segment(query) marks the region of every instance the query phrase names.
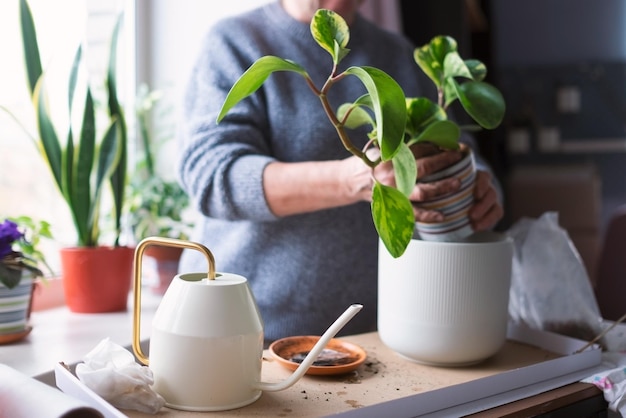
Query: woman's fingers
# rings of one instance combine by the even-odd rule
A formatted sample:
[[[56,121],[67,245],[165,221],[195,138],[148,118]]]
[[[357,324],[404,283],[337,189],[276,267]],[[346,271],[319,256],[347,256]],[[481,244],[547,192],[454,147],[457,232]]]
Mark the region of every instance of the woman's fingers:
[[[484,171],[478,171],[474,191],[474,197],[475,201],[473,206],[470,210],[469,214],[474,230],[478,231],[490,229],[501,219],[504,213],[503,209],[499,201],[497,193],[489,173]]]
[[[441,152],[437,154],[421,158],[416,159],[418,171],[417,175],[418,179],[437,172],[454,164],[462,159],[463,157],[462,153],[457,151],[448,151],[444,152]]]
[[[418,202],[430,200],[455,192],[461,187],[461,180],[453,177],[427,183],[417,183],[409,197],[410,201]]]

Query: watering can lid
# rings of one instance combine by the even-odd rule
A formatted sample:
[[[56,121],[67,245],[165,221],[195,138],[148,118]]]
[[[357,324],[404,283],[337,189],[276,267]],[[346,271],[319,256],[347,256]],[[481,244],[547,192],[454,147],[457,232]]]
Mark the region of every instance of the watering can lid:
[[[181,273],[176,276],[185,282],[206,286],[222,286],[237,285],[246,283],[247,279],[240,275],[229,273],[216,273],[215,279],[209,279],[207,273]]]

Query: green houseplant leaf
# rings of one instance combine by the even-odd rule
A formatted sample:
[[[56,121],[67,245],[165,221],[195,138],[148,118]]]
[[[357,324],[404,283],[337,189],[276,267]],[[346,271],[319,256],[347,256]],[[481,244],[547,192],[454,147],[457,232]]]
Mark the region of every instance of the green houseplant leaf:
[[[231,88],[224,102],[217,118],[218,124],[232,107],[240,101],[258,90],[272,73],[278,71],[292,71],[307,77],[306,71],[300,65],[288,60],[273,56],[264,56],[257,60],[249,69],[245,71]]]
[[[426,141],[437,145],[445,149],[451,150],[458,149],[459,146],[458,141],[460,137],[460,130],[457,124],[448,120],[437,120],[429,125],[414,138],[409,141],[409,145],[420,142]]]
[[[445,78],[456,77],[463,77],[469,79],[474,79],[470,70],[467,66],[465,62],[456,51],[448,52],[443,61],[444,75]]]
[[[34,94],[36,84],[38,83],[42,73],[42,67],[33,18],[29,8],[28,3],[24,0],[20,0],[20,18],[23,43],[28,48],[24,48],[25,52],[25,58],[27,73],[28,85],[31,96]]]
[[[372,206],[371,204],[372,215],[376,229],[382,241],[389,252],[394,257],[398,257],[403,254],[413,235],[415,220],[411,203],[402,192],[394,188],[375,182],[372,192]]]
[[[35,86],[33,98],[33,103],[36,110],[37,120],[40,138],[40,150],[44,155],[47,161],[53,177],[59,188],[63,188],[62,152],[58,137],[49,116],[46,106],[45,92],[43,78]]]
[[[415,185],[415,181],[417,169],[415,158],[407,143],[402,142],[398,151],[392,159],[397,189],[402,192],[405,196],[409,196],[412,190]]]
[[[337,14],[328,10],[322,10],[314,15],[310,25],[311,34],[316,42],[324,49],[330,53],[333,59],[333,63],[336,65],[350,52],[346,47],[349,41],[349,28],[345,21]]]
[[[487,70],[485,64],[478,60],[473,59],[469,59],[464,61],[471,74],[474,81],[482,81],[486,78]]]
[[[463,60],[457,50],[457,44],[453,38],[445,36],[437,36],[427,44],[414,50],[414,58],[416,62],[434,83],[438,90],[439,104],[444,111],[458,98],[463,108],[483,129],[494,129],[502,122],[505,110],[505,102],[499,90],[493,86],[483,81],[487,72],[486,66],[480,61],[475,59]],[[409,108],[409,124],[414,130],[417,122],[412,121],[415,117]],[[416,108],[425,113],[425,104]],[[441,147],[447,148],[442,142]]]
[[[375,115],[377,134],[383,161],[390,160],[395,154],[403,139],[406,122],[406,109],[404,93],[400,86],[389,75],[378,69],[371,67],[350,67],[344,72],[359,78],[367,90],[372,104]]]
[[[122,212],[124,201],[128,161],[127,142],[127,129],[123,109],[119,102],[117,95],[117,79],[116,75],[118,38],[122,23],[122,15],[120,15],[115,25],[110,43],[109,60],[107,70],[106,83],[109,101],[108,102],[109,116],[117,126],[117,133],[119,141],[119,159],[114,165],[113,170],[110,176],[110,183],[112,192],[114,207],[115,239],[114,245],[118,247],[122,228]]]
[[[407,115],[406,132],[411,137],[417,136],[421,132],[431,123],[438,120],[446,120],[447,116],[444,110],[434,102],[424,97],[418,97],[416,98],[407,98],[406,101]]]
[[[482,127],[488,129],[494,129],[502,122],[504,115],[505,103],[501,94],[496,88],[489,84],[482,82],[468,82],[462,84],[456,85],[457,94],[462,105],[466,112]]]
[[[363,107],[371,108],[371,102],[368,95],[363,96],[353,103],[345,103],[338,108],[337,115],[338,119],[342,122],[344,126],[351,129],[355,129],[364,125],[375,126],[375,122],[368,111]],[[368,97],[367,104],[361,99],[364,97]]]
[[[431,79],[437,88],[441,88],[444,83],[444,61],[448,53],[457,52],[457,43],[453,38],[446,36],[437,36],[431,40],[431,42],[414,51],[414,59],[423,72]]]

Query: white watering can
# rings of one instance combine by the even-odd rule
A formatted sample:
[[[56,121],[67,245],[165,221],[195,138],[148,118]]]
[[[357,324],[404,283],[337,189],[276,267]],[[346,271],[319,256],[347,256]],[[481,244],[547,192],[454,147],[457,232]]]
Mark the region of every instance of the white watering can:
[[[287,389],[302,377],[331,339],[363,306],[356,304],[351,306],[330,326],[300,365],[288,379],[277,383],[261,382],[262,359],[264,338],[263,325],[256,302],[244,276],[227,273],[216,273],[213,255],[205,246],[197,243],[166,238],[150,237],[140,242],[135,250],[134,287],[133,350],[140,362],[150,367],[154,376],[153,389],[165,398],[168,407],[191,411],[218,411],[238,408],[252,403],[260,397],[263,391],[277,391]],[[143,352],[140,343],[142,255],[149,245],[156,245],[195,249],[206,255],[209,267],[208,273],[184,273],[176,275],[165,293],[153,319],[148,358]]]

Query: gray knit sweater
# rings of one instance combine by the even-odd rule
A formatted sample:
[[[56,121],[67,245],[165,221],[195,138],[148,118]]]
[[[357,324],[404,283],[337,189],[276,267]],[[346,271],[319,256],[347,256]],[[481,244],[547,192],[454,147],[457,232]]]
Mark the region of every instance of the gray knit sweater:
[[[363,303],[364,309],[342,330],[345,335],[376,330],[378,240],[368,202],[279,219],[271,213],[263,194],[262,172],[267,164],[273,161],[291,162],[342,159],[349,156],[323,111],[318,98],[312,93],[302,77],[292,72],[273,73],[259,91],[235,107],[218,126],[215,121],[226,94],[239,76],[258,58],[265,55],[274,55],[293,60],[305,67],[320,88],[332,68],[332,57],[311,38],[309,25],[298,22],[285,13],[277,1],[238,16],[225,19],[212,27],[205,39],[186,91],[179,142],[181,149],[180,176],[182,184],[203,216],[196,226],[193,240],[205,244],[215,255],[217,271],[241,274],[248,278],[264,321],[266,339],[271,340],[290,335],[321,334],[351,303]],[[360,16],[351,24],[350,53],[342,63],[343,69],[353,65],[366,65],[381,68],[397,80],[409,96],[419,95],[419,70],[412,57],[413,47],[404,39],[384,31]],[[335,108],[345,102],[352,101],[365,92],[359,81],[348,77],[331,88],[330,101]],[[180,272],[207,271],[206,262],[198,253],[185,251],[181,263]],[[352,132],[352,138],[359,146],[366,142],[365,132]]]

